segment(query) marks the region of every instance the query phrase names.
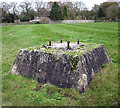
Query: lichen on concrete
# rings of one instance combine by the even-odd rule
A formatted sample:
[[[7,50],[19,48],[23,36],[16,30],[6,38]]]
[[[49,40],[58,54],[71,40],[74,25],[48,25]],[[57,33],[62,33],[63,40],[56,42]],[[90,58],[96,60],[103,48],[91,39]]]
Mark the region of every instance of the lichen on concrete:
[[[16,57],[12,67],[11,66],[10,74],[17,74],[29,77],[35,79],[37,79],[39,83],[46,83],[48,82],[54,85],[61,87],[66,87],[68,88],[76,86],[79,90],[81,94],[83,92],[87,89],[90,82],[94,77],[97,72],[101,69],[103,64],[111,62],[108,54],[106,50],[103,45],[92,43],[94,44],[88,43],[81,43],[78,45],[72,41],[70,45],[72,47],[69,49],[66,48],[66,43],[63,42],[63,44],[57,43],[52,44],[51,46],[47,45],[32,47],[20,50],[17,56]],[[60,44],[60,48],[59,46]]]

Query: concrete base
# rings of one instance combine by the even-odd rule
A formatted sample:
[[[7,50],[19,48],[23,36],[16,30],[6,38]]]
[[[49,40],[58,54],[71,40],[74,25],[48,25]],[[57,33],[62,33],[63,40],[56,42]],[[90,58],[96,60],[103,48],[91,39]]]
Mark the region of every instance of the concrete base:
[[[54,85],[61,87],[65,87],[69,88],[72,87],[76,87],[79,89],[80,93],[84,92],[87,89],[90,82],[94,77],[97,72],[102,68],[103,64],[111,62],[108,54],[106,50],[103,45],[100,46],[88,52],[86,52],[80,56],[76,56],[65,54],[59,54],[57,55],[52,53],[46,52],[36,51],[20,50],[17,56],[9,73],[11,74],[15,74],[25,76],[32,78],[36,78],[37,79],[39,83],[46,83],[48,82]]]

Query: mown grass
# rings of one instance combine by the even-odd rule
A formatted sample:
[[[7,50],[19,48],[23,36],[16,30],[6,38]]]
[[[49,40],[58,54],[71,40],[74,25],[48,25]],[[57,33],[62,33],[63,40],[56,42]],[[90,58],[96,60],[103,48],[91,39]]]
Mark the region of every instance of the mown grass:
[[[38,24],[30,25],[25,25],[3,26],[2,29],[3,34],[2,35],[2,72],[3,76],[2,82],[3,86],[2,91],[3,95],[3,106],[109,106],[118,104],[118,99],[119,101],[118,94],[118,63],[119,65],[118,56],[118,24],[116,23],[77,23],[75,24],[46,24],[36,25]],[[20,49],[22,49],[48,43],[48,39],[52,39],[52,41],[59,41],[62,36],[64,41],[72,41],[74,42],[79,38],[81,42],[85,42],[103,44],[106,48],[109,54],[111,59],[113,62],[110,64],[106,64],[91,82],[90,85],[89,89],[85,92],[81,94],[79,94],[77,89],[75,88],[67,89],[69,88],[61,88],[54,86],[50,84],[43,84],[45,85],[38,84],[36,80],[34,80],[20,76],[7,74],[8,73],[17,54]]]

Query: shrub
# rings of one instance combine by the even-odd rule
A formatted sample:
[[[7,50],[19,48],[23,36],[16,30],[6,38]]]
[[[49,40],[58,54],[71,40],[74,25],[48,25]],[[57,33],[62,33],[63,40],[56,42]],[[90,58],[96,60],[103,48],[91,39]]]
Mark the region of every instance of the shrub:
[[[44,18],[43,21],[46,21]]]
[[[36,22],[33,23],[35,24],[40,24],[41,22],[40,21],[36,21]]]

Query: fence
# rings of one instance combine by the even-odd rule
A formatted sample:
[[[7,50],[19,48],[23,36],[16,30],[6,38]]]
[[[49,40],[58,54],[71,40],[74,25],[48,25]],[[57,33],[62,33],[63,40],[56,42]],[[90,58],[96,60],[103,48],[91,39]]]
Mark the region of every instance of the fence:
[[[49,21],[50,24],[57,23],[94,23],[94,20],[63,20],[59,21]]]
[[[92,20],[67,20],[55,21],[51,21],[50,19],[49,23],[51,24],[58,23],[94,23],[96,21]],[[32,24],[36,24],[33,22],[20,22],[18,23],[0,23],[0,25],[21,25]],[[43,22],[39,23],[40,24],[47,24],[45,23],[41,23]]]

